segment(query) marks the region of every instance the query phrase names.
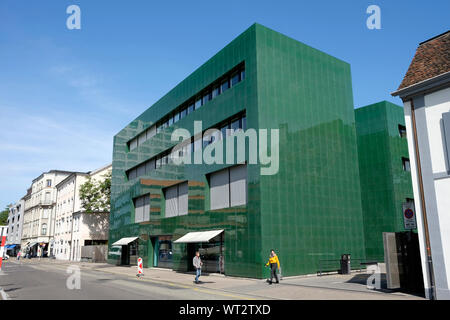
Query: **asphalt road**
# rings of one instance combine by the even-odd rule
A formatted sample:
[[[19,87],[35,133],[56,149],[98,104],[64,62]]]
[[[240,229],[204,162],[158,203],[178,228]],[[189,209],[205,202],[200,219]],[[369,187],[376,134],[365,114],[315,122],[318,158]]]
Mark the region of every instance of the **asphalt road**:
[[[0,275],[0,286],[7,295],[8,299],[33,300],[37,299],[42,300],[50,299],[61,300],[114,300],[118,299],[149,300],[177,300],[181,299],[206,300],[214,300],[243,299],[245,295],[236,296],[209,289],[181,287],[168,284],[154,283],[143,280],[92,270],[80,270],[80,289],[68,289],[67,284],[67,279],[75,274],[67,274],[67,266],[49,265],[33,265],[21,264],[11,261],[3,265],[3,275]],[[73,285],[75,282],[68,281]]]

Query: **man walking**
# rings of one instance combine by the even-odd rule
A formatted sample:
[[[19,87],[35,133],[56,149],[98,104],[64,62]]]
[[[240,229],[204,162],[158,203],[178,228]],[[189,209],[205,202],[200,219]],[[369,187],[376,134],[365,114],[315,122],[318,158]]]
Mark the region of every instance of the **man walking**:
[[[271,274],[269,284],[272,284],[273,282],[273,278],[277,279],[276,280],[276,283],[279,283],[278,274],[277,276],[277,271],[280,267],[279,259],[278,258],[273,249],[272,248],[271,253],[269,259],[269,260],[266,265],[267,266],[271,265],[270,266],[271,270]]]
[[[199,278],[201,274],[201,268],[203,264],[203,263],[201,260],[199,252],[197,251],[195,256],[193,259],[193,266],[195,267],[196,271],[195,283],[199,284]]]

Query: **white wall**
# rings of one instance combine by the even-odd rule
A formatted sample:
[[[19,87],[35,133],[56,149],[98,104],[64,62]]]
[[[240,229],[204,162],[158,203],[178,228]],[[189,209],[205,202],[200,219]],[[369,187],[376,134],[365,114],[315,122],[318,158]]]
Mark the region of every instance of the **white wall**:
[[[415,114],[417,134],[426,210],[427,214],[436,290],[436,298],[441,299],[450,299],[450,178],[446,162],[446,152],[442,124],[442,114],[450,111],[450,87],[442,90],[431,93],[424,96],[424,107],[415,104]],[[405,102],[404,107],[410,157],[412,178],[416,208],[421,254],[425,288],[430,288],[426,259],[426,249],[425,244],[422,205],[419,193],[419,181],[413,136],[411,112],[411,102]]]

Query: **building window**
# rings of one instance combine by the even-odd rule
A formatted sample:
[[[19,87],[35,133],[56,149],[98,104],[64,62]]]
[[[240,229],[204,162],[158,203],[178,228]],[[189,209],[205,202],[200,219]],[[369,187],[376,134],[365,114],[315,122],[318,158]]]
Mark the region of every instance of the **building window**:
[[[406,138],[406,127],[404,125],[400,125],[400,123],[398,126],[399,134],[401,138]]]
[[[226,90],[230,88],[229,81],[227,78],[226,80],[221,83],[220,89],[220,93],[222,93],[226,91]]]
[[[169,115],[157,122],[159,123],[143,133],[132,139],[128,143],[129,151],[133,150],[143,143],[145,140],[149,139],[149,134],[148,130],[153,129],[152,134],[160,133],[164,129],[174,124],[188,114],[198,109],[206,103],[238,83],[245,78],[245,66],[243,62],[228,72],[223,76],[219,78],[201,91],[197,93],[198,97],[194,104],[191,101],[187,107],[182,105],[174,109],[174,113]],[[230,80],[230,74],[232,75]]]
[[[405,171],[409,171],[407,172],[411,171],[410,166],[410,162],[408,158],[406,158],[402,157],[402,162],[404,172]]]
[[[149,221],[150,207],[150,199],[149,194],[139,197],[134,200],[135,212],[135,223],[137,223],[145,221]]]
[[[164,190],[165,204],[165,218],[184,215],[188,215],[188,182],[183,183],[169,187]]]
[[[46,179],[46,183],[47,187],[51,187],[52,183],[52,180],[48,179],[47,181]]]
[[[42,226],[41,234],[44,235],[48,234],[47,233],[47,224],[45,223],[43,223]]]
[[[138,143],[138,142],[136,138],[132,140],[131,141],[129,147],[130,151],[135,149],[136,147],[137,149]]]
[[[192,113],[194,110],[194,104],[190,104],[188,107],[187,112],[187,114]]]
[[[204,94],[202,102],[203,105],[209,101],[210,99],[211,101],[211,94],[210,92],[206,92],[208,93]]]
[[[220,93],[219,87],[214,87],[212,91],[212,99],[213,99],[219,95]]]
[[[233,74],[231,78],[231,86],[235,86],[236,84],[240,82],[240,73],[235,73],[237,74]]]
[[[247,205],[247,165],[238,165],[210,174],[209,178],[210,188],[210,208],[211,210],[227,208],[236,206]]]
[[[196,100],[194,108],[195,110],[199,109],[202,105],[202,99],[200,98]]]

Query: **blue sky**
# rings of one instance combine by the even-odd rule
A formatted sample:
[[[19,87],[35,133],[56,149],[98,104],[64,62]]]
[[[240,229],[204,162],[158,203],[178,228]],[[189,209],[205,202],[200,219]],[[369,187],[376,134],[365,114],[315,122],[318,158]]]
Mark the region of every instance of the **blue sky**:
[[[401,104],[400,99],[389,96],[398,86],[419,43],[449,29],[450,2],[446,0],[438,1],[295,1],[233,1],[168,1],[44,0],[38,1],[2,0],[0,4],[0,116],[2,128],[0,132],[0,208],[22,197],[34,178],[51,169],[90,171],[112,161],[112,136],[252,24],[257,22],[350,63],[352,69],[354,102],[357,107],[383,100]],[[81,30],[67,30],[66,25],[66,8],[73,3],[81,7]],[[381,30],[369,30],[366,26],[366,9],[373,3],[381,8]]]

